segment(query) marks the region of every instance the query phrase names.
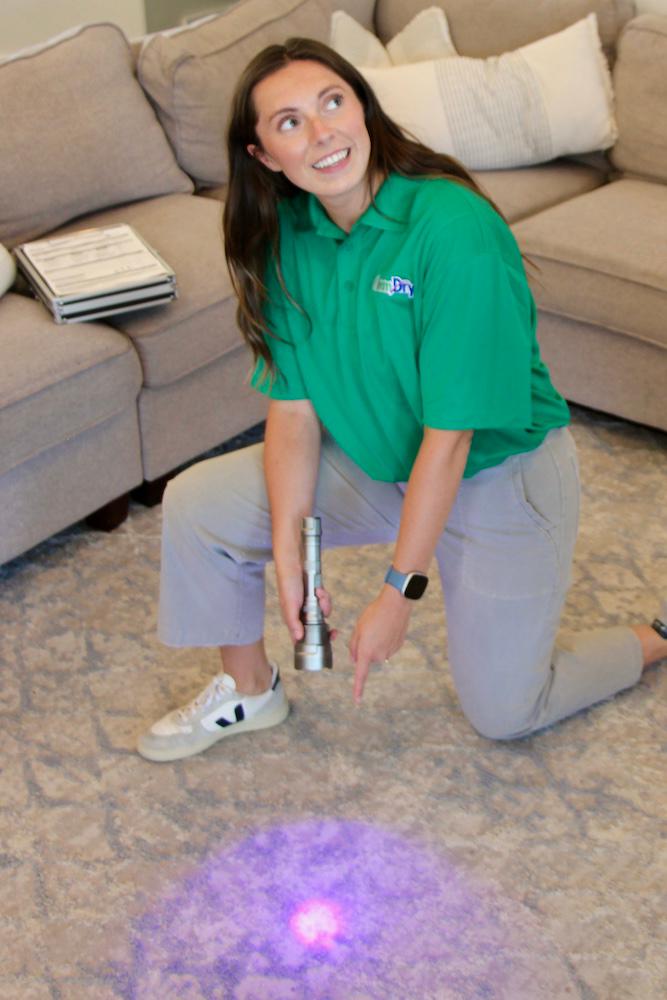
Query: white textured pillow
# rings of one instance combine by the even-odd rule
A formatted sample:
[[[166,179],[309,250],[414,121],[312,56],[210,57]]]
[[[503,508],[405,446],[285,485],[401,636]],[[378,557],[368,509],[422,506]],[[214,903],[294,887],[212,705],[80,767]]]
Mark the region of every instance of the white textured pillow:
[[[452,154],[472,170],[506,168],[545,162],[563,155],[606,149],[613,145],[618,134],[613,113],[613,96],[611,78],[599,39],[596,16],[592,13],[564,30],[503,55],[484,59],[457,57],[386,68],[360,68],[375,91],[385,112],[414,136],[437,151]]]
[[[430,7],[419,12],[385,47],[379,39],[344,11],[335,11],[332,16],[330,43],[331,47],[355,66],[377,68],[448,57],[457,55],[450,36],[448,23],[445,14],[440,8]]]
[[[0,297],[12,286],[16,277],[16,266],[14,258],[2,244],[0,244]]]

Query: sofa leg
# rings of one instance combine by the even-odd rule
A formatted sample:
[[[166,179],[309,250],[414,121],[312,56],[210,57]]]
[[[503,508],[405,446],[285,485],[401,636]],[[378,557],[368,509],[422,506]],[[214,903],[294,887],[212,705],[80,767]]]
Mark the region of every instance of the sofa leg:
[[[87,525],[93,529],[108,532],[112,531],[122,523],[127,517],[129,509],[129,493],[121,496],[111,501],[89,515],[86,519]]]
[[[146,480],[132,492],[132,498],[147,507],[152,507],[161,503],[164,491],[169,480],[175,473],[169,473],[151,482]]]

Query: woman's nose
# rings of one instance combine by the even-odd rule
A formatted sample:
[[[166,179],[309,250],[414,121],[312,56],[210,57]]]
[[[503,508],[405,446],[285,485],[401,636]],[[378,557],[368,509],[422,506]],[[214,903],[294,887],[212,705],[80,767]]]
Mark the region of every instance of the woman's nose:
[[[316,115],[310,122],[310,130],[312,141],[316,142],[320,142],[326,139],[330,136],[332,131],[330,125],[325,121]]]

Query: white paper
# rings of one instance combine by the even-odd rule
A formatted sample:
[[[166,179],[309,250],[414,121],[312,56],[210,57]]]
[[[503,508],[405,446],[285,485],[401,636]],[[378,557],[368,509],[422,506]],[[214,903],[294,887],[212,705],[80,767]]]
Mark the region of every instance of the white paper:
[[[170,273],[162,262],[128,225],[120,225],[84,230],[73,234],[24,244],[21,249],[58,297],[92,294],[139,285],[164,279]]]

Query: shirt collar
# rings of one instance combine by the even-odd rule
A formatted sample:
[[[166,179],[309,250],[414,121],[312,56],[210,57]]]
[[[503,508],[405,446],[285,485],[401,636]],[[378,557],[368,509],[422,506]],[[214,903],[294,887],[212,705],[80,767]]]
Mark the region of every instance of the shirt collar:
[[[376,194],[375,203],[370,205],[355,223],[352,232],[361,226],[391,231],[399,231],[405,229],[408,223],[408,207],[405,199],[401,197],[402,188],[407,179],[391,173],[385,180]],[[336,239],[345,238],[348,234],[332,221],[318,199],[313,194],[308,194],[306,210],[303,217],[305,228],[312,228],[318,235]]]

